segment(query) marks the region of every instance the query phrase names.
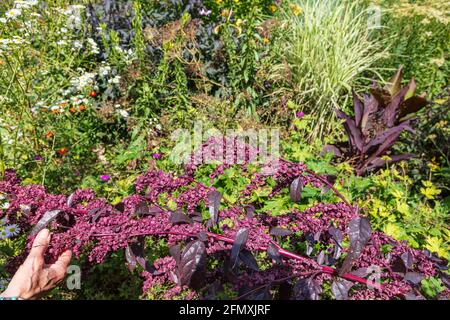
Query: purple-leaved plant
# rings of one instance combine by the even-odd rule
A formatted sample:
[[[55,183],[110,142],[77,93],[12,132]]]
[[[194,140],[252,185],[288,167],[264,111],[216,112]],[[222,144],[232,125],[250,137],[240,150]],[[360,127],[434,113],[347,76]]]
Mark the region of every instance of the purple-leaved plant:
[[[157,284],[167,288],[164,297],[168,299],[183,292],[186,298],[204,298],[213,299],[224,283],[229,283],[237,291],[240,299],[264,299],[273,298],[272,294],[278,290],[280,299],[319,299],[324,296],[323,283],[330,283],[333,296],[337,299],[422,299],[418,288],[423,277],[446,276],[440,271],[448,265],[446,261],[431,253],[410,248],[403,242],[397,241],[382,233],[372,231],[368,219],[359,215],[359,208],[349,204],[326,177],[317,175],[303,164],[294,163],[281,159],[278,172],[270,176],[255,173],[238,201],[232,204],[223,199],[215,188],[196,181],[195,173],[200,165],[188,165],[184,174],[177,176],[161,171],[152,171],[138,177],[135,184],[136,193],[125,198],[115,207],[103,199],[96,198],[92,190],[77,190],[69,196],[48,194],[43,186],[35,185],[22,186],[13,171],[6,171],[4,180],[0,182],[0,192],[4,194],[10,204],[8,209],[0,211],[0,218],[7,217],[9,222],[17,224],[21,230],[30,232],[27,250],[31,244],[33,236],[41,229],[47,227],[54,233],[46,258],[54,261],[64,250],[71,249],[77,257],[86,254],[88,261],[101,264],[115,251],[124,250],[128,268],[132,270],[139,269],[144,280],[143,291],[147,291]],[[301,201],[302,188],[307,185],[333,191],[342,201],[335,203],[319,203],[302,211],[294,209],[285,215],[255,214],[255,204],[250,201],[253,190],[267,186],[269,177],[277,182],[270,196],[274,196],[288,187],[292,201]],[[150,262],[144,254],[147,237],[158,239],[165,238],[170,248],[170,254]],[[26,255],[26,249],[21,256],[11,259],[8,267],[13,273]],[[220,176],[230,164],[223,164],[209,177],[213,180]],[[167,206],[160,201],[161,196],[174,202],[177,208]],[[218,260],[220,267],[208,268],[207,260]],[[377,270],[380,282],[373,282],[373,270]],[[292,251],[281,245],[287,237]],[[208,209],[209,216],[200,212],[203,205]],[[387,254],[381,249],[387,246],[391,248]],[[249,160],[240,165],[245,169]]]

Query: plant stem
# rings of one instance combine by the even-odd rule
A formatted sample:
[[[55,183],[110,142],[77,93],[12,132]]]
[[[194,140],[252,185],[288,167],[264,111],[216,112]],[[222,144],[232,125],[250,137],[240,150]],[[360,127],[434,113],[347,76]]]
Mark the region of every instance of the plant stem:
[[[317,265],[319,272],[326,273],[334,276],[338,276],[342,278],[350,281],[368,285],[368,281],[365,279],[357,276],[350,273],[346,273],[340,276],[338,270],[334,268],[327,266],[320,265],[312,259],[301,256],[284,249],[279,246],[278,244],[274,243],[278,248],[280,255],[289,258]],[[130,235],[129,237],[144,236],[172,235],[178,236],[182,236],[188,238],[196,238],[198,235],[180,232],[166,231],[161,232],[156,232],[152,233],[146,232],[138,233]],[[225,236],[210,232],[206,232],[207,236],[214,239],[218,241],[222,241],[226,243],[232,244],[234,243],[234,239]],[[115,236],[115,233],[105,233],[101,234],[92,234],[91,237],[98,237]],[[261,246],[255,250],[262,251],[267,251],[267,247]],[[380,290],[383,285],[379,285]]]

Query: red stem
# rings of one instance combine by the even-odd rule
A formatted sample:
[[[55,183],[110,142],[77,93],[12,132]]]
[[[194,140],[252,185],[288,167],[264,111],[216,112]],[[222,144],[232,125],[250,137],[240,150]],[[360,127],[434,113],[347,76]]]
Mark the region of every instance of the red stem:
[[[316,264],[320,270],[318,272],[326,273],[331,275],[338,276],[342,278],[353,282],[357,282],[365,285],[369,285],[366,279],[357,276],[350,273],[346,273],[340,276],[337,269],[327,266],[320,265],[312,259],[301,256],[284,249],[280,247],[277,243],[273,242],[277,247],[280,254],[284,257],[306,262]],[[129,236],[132,237],[136,236],[155,235],[153,236],[162,235],[172,235],[188,237],[196,237],[196,235],[192,234],[178,232],[166,231],[150,233],[137,233]],[[205,232],[208,236],[216,240],[225,242],[230,244],[234,244],[234,239],[221,235],[210,232]],[[90,235],[94,237],[112,236],[116,235],[112,233],[110,234],[96,234]],[[267,247],[261,246],[263,247],[256,248],[256,250],[261,251],[266,251]],[[378,288],[383,288],[380,284]]]
[[[331,189],[332,189],[335,194],[345,203],[350,206],[350,204],[344,197],[330,182],[318,175],[313,171],[308,169],[305,169],[305,171],[312,175],[316,178],[318,179],[325,184]]]

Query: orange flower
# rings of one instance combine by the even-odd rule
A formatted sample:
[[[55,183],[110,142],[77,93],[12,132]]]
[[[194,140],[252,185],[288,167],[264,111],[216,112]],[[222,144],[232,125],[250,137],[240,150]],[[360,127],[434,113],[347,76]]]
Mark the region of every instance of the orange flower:
[[[76,111],[76,109],[72,107],[72,108],[69,109],[70,114],[71,113],[75,113]]]
[[[80,105],[79,108],[80,111],[83,111],[87,109],[88,108],[84,105]]]
[[[64,107],[68,105],[68,103],[66,102],[64,102],[59,105],[60,107]]]
[[[6,63],[2,60],[0,60],[0,65],[4,65]]]
[[[96,97],[97,95],[98,94],[94,91],[90,92],[89,96],[92,97]]]
[[[56,152],[62,156],[66,154],[68,151],[68,149],[66,148],[61,148]]]
[[[54,137],[54,133],[53,131],[49,131],[45,134],[45,138],[49,140],[53,138]]]
[[[58,109],[53,109],[52,112],[54,114],[60,114],[60,110]]]

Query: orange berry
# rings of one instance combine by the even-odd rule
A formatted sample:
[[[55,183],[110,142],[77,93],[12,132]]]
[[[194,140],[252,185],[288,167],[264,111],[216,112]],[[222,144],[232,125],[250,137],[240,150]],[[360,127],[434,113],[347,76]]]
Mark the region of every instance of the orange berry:
[[[46,139],[50,140],[51,139],[54,137],[54,132],[52,131],[48,131],[45,135]]]
[[[65,155],[68,151],[68,149],[66,148],[62,148],[57,151],[60,155]]]
[[[80,105],[79,108],[80,111],[83,111],[87,109],[88,108],[84,105]]]
[[[70,114],[71,113],[75,113],[76,111],[76,109],[72,107],[72,108],[69,109]]]
[[[92,97],[96,97],[97,95],[98,94],[94,91],[90,92],[89,96]]]

